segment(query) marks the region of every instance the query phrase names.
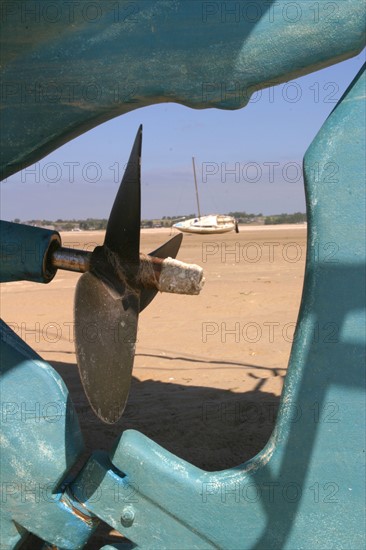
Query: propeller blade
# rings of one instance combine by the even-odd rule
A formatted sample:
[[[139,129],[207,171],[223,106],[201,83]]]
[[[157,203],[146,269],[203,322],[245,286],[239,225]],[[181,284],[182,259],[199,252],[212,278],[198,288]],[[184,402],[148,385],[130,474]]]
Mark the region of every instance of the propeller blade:
[[[179,233],[173,237],[168,241],[150,253],[149,252],[149,256],[152,256],[164,259],[164,258],[169,257],[175,258],[178,252],[182,242],[183,238],[183,234]]]
[[[110,214],[103,246],[94,248],[90,262],[90,271],[81,276],[76,287],[75,300],[75,333],[77,361],[81,380],[87,397],[93,410],[100,419],[107,423],[114,423],[121,417],[126,404],[130,388],[132,369],[134,360],[139,308],[139,290],[132,288],[139,265],[140,223],[140,170],[142,139],[142,126],[140,126],[135,139],[126,169]]]
[[[101,420],[110,424],[115,423],[121,416],[126,405],[130,388],[135,349],[139,311],[145,308],[158,292],[154,289],[139,289],[137,276],[140,264],[140,198],[142,126],[139,127],[126,169],[110,214],[104,244],[94,249],[89,262],[89,271],[81,276],[76,287],[75,300],[75,332],[77,363],[83,387],[92,409]],[[182,241],[183,236],[179,234],[150,254],[159,258],[176,257]]]
[[[140,125],[135,140],[126,169],[111,211],[107,226],[104,245],[117,255],[122,262],[139,264],[140,235],[141,209],[141,201],[140,197],[141,193],[141,159],[142,137],[142,125]]]
[[[176,258],[182,242],[183,236],[182,234],[178,234],[148,255],[156,257],[163,259],[169,257]],[[149,305],[156,295],[158,291],[154,289],[142,289],[140,297],[140,312],[144,309]]]
[[[91,272],[87,272],[81,276],[76,287],[75,304],[75,333],[77,362],[81,380],[87,397],[94,412],[101,420],[109,424],[115,423],[121,416],[126,405],[130,388],[132,369],[134,360],[139,308],[139,294],[131,292],[126,285],[123,291],[115,288]]]

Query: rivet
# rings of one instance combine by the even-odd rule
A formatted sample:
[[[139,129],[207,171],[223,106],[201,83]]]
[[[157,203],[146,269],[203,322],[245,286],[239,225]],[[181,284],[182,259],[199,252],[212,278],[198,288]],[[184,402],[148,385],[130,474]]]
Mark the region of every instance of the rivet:
[[[134,520],[135,516],[135,512],[133,507],[131,506],[127,506],[122,510],[121,521],[122,525],[126,527],[127,527],[131,526]]]

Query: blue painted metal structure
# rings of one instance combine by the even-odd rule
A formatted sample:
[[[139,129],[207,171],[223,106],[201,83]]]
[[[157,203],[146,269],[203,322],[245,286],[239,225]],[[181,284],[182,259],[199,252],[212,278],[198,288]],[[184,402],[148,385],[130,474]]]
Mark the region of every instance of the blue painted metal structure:
[[[0,220],[1,263],[0,278],[0,282],[20,281],[25,279],[29,281],[47,283],[51,281],[56,273],[56,271],[47,261],[48,256],[54,246],[61,245],[61,240],[60,236],[57,232],[36,227],[13,223]]]
[[[364,532],[365,324],[365,202],[364,198],[365,112],[365,74],[361,72],[341,99],[305,155],[304,168],[309,224],[307,266],[301,307],[277,424],[267,446],[248,463],[222,472],[205,472],[175,457],[138,432],[126,431],[109,454],[96,452],[71,483],[63,482],[83,447],[73,407],[61,378],[3,323],[1,327],[2,409],[2,485],[1,546],[16,549],[30,532],[61,548],[82,548],[100,518],[127,536],[138,548],[197,549],[220,548],[265,549],[364,548]],[[287,80],[359,53],[364,41],[364,6],[355,0],[316,3],[320,15],[316,21],[307,1],[296,2],[303,16],[296,21],[282,2],[255,2],[261,16],[254,21],[244,16],[245,2],[160,1],[104,5],[96,2],[102,15],[92,24],[76,4],[73,25],[63,19],[51,26],[41,17],[24,32],[26,23],[18,11],[24,3],[10,2],[5,12],[4,82],[8,85],[2,125],[2,164],[4,175],[11,174],[78,134],[113,116],[140,106],[169,100],[195,107],[237,108],[247,101],[245,95],[225,97],[221,82],[238,83],[240,91]],[[22,86],[54,83],[64,94],[69,81],[82,85],[99,84],[105,93],[96,98],[46,101],[39,87],[31,102],[25,101]],[[135,94],[115,100],[115,82],[133,83]],[[14,280],[21,266],[18,258],[0,272],[2,280]],[[32,280],[42,279],[42,259],[29,276]],[[336,7],[330,19],[330,3]],[[47,4],[33,3],[37,10]],[[46,233],[38,242],[47,242]]]

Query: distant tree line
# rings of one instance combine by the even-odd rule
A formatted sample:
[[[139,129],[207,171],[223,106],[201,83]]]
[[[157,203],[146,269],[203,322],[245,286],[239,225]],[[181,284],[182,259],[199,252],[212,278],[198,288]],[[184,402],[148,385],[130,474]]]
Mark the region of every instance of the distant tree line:
[[[58,218],[60,219],[54,220],[41,219],[36,220],[32,219],[25,222],[26,224],[41,227],[52,227],[56,229],[61,231],[84,230],[84,231],[91,230],[105,230],[107,226],[107,219],[100,219],[92,218],[82,219],[76,220],[78,219],[67,220]],[[17,218],[12,221],[18,223],[21,221]]]
[[[81,221],[79,222],[79,226],[81,230],[105,230],[107,226],[108,220],[106,219],[98,219],[88,218],[87,220]]]
[[[262,225],[285,224],[294,224],[306,222],[307,217],[305,213],[297,212],[293,214],[287,214],[285,213],[265,216],[261,213],[257,214],[236,211],[227,213],[232,216],[241,224],[258,224]],[[61,231],[70,231],[81,230],[85,231],[94,230],[106,230],[108,219],[88,218],[85,220],[69,220],[57,219],[56,221],[48,220],[30,220],[23,223],[30,225],[34,225],[40,227],[49,227]],[[196,214],[192,213],[186,215],[166,216],[154,219],[145,219],[141,221],[141,228],[166,227],[170,227],[179,220],[194,218]],[[20,218],[13,219],[13,221],[20,224]]]
[[[297,212],[293,214],[287,214],[283,213],[279,215],[265,216],[265,225],[288,224],[294,224],[306,222],[307,218],[306,213]]]

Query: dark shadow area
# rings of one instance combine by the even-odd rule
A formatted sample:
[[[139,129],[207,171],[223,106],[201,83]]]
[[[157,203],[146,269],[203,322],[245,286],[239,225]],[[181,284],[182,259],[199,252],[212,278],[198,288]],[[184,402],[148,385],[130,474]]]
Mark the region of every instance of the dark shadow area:
[[[101,522],[101,523],[91,538],[85,546],[83,550],[98,550],[109,543],[111,545],[118,544],[124,549],[129,550],[133,547],[133,543],[121,535],[111,533],[111,527],[106,524]],[[46,547],[44,541],[32,534],[29,534],[21,546],[21,550],[45,550],[53,548],[52,546]]]
[[[141,382],[133,376],[128,403],[122,418],[114,425],[105,424],[96,417],[90,407],[81,385],[76,365],[59,362],[51,363],[63,379],[68,388],[78,416],[86,446],[84,460],[95,450],[110,450],[114,441],[124,430],[131,429],[138,430],[174,454],[203,469],[210,471],[225,469],[242,463],[256,454],[264,447],[272,431],[278,409],[279,397],[273,394],[256,390],[243,393],[234,393],[228,390],[160,382],[149,380]]]

